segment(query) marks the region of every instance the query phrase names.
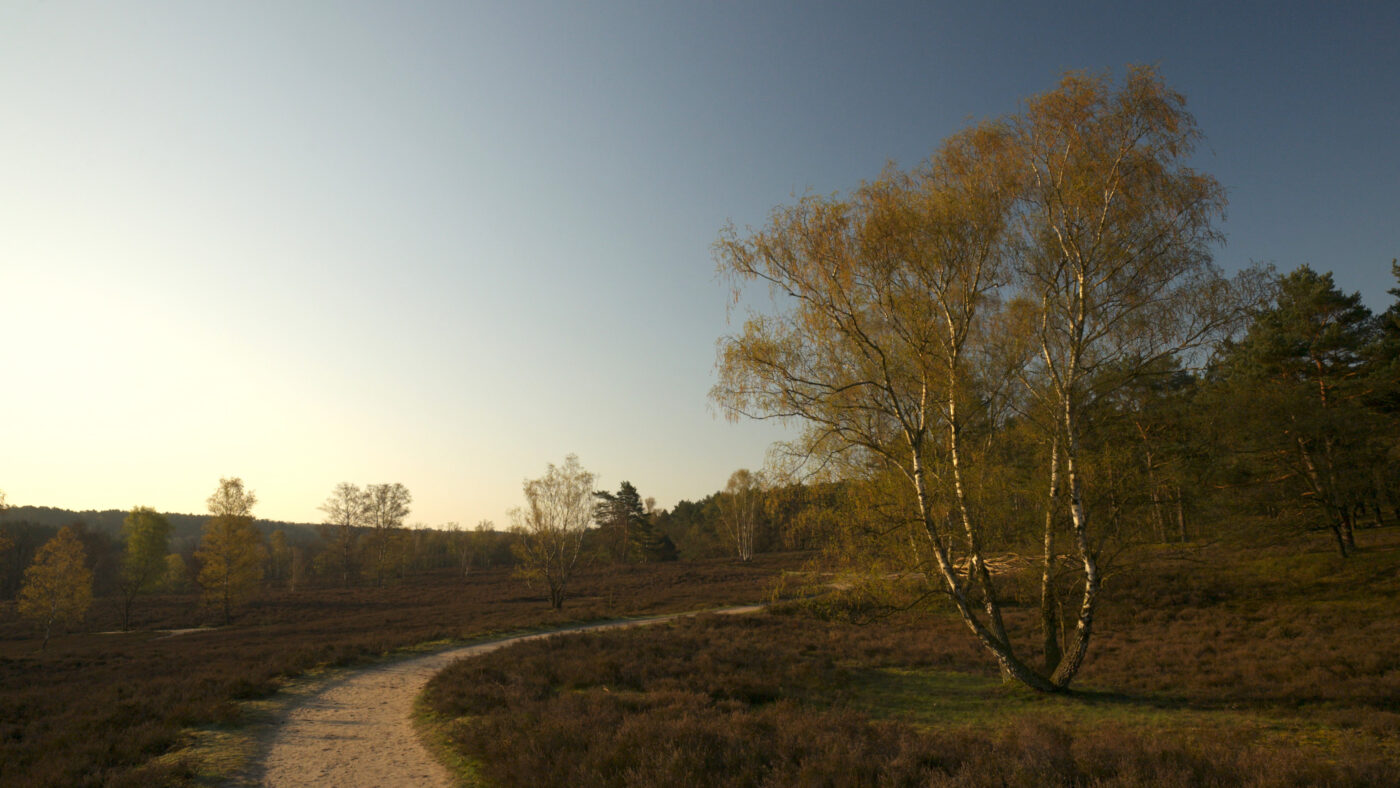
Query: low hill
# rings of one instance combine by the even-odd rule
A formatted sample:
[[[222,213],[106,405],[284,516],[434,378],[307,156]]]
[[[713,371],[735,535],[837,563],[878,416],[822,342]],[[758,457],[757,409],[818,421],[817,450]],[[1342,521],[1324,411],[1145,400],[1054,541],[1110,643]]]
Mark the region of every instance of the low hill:
[[[46,506],[13,506],[4,513],[5,520],[15,523],[23,523],[58,528],[78,522],[84,523],[89,530],[107,535],[115,538],[119,536],[122,524],[129,511],[113,509],[99,511],[93,510],[78,511]],[[197,540],[209,516],[205,514],[163,513],[169,520],[174,528],[174,539],[179,540],[185,538]],[[277,530],[286,530],[293,543],[317,539],[316,526],[312,524],[258,519],[255,524],[266,534]]]

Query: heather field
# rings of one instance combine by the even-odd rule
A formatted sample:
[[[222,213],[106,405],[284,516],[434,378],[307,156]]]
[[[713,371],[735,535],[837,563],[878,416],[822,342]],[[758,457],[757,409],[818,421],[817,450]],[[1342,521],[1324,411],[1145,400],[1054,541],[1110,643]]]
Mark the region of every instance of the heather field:
[[[1141,549],[1121,559],[1108,582],[1098,635],[1073,694],[1048,696],[1003,685],[991,662],[937,597],[906,611],[882,612],[808,572],[810,555],[762,555],[748,565],[728,560],[592,567],[560,614],[506,570],[431,575],[403,585],[267,593],[226,625],[190,597],[143,598],[129,633],[120,633],[117,600],[99,600],[84,632],[58,634],[42,654],[34,630],[8,605],[0,611],[0,781],[7,786],[218,784],[247,770],[270,726],[307,682],[427,647],[580,622],[777,599],[766,613],[700,617],[652,627],[530,642],[457,663],[434,679],[420,702],[425,729],[465,785],[1385,785],[1400,779],[1400,529],[1371,529],[1357,555],[1341,560],[1321,540],[1255,548],[1220,544]],[[1012,629],[1031,640],[1032,584],[1006,576]]]
[[[723,785],[727,786],[972,785],[1400,785],[1400,533],[1367,533],[1373,546],[1346,562],[1319,549],[1210,547],[1145,552],[1134,571],[1115,575],[1096,644],[1073,694],[1048,696],[1005,686],[956,618],[935,611],[913,610],[871,620],[870,611],[837,596],[775,605],[770,613],[741,617],[704,617],[646,629],[582,635],[523,644],[453,665],[430,684],[426,699],[439,736],[450,744],[465,782],[486,785]],[[1029,619],[1022,607],[1011,623],[1024,631]]]
[[[246,739],[268,720],[257,709],[280,698],[299,676],[375,662],[426,642],[443,645],[511,631],[557,627],[575,622],[688,610],[761,600],[770,592],[776,575],[801,563],[794,556],[765,556],[749,565],[719,561],[594,568],[581,573],[562,612],[552,612],[539,589],[532,590],[505,570],[484,570],[463,578],[447,571],[402,585],[267,593],[237,614],[232,625],[202,628],[223,618],[188,596],[142,598],[133,617],[133,631],[120,634],[120,607],[116,598],[97,601],[81,633],[56,635],[42,654],[33,624],[18,619],[12,602],[0,605],[0,786],[136,786],[213,783],[246,767],[247,752],[212,752],[202,744],[223,738]]]

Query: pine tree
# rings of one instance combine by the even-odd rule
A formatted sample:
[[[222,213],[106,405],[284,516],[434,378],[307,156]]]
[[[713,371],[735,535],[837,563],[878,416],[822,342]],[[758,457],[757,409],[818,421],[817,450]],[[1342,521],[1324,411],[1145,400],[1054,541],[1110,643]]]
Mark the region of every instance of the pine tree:
[[[594,518],[601,534],[604,552],[615,562],[644,562],[666,560],[668,540],[657,532],[643,505],[642,500],[634,485],[624,480],[616,494],[605,491],[597,491],[593,494],[597,500],[594,509]],[[669,552],[675,552],[672,545]]]
[[[1345,294],[1337,288],[1330,273],[1320,274],[1304,265],[1281,279],[1273,306],[1259,313],[1241,342],[1226,347],[1222,366],[1225,384],[1233,393],[1232,417],[1260,466],[1255,475],[1276,480],[1322,511],[1343,557],[1355,549],[1354,513],[1374,492],[1372,477],[1364,470],[1376,461],[1374,412],[1366,406],[1365,353],[1373,338],[1375,322],[1357,293]]]

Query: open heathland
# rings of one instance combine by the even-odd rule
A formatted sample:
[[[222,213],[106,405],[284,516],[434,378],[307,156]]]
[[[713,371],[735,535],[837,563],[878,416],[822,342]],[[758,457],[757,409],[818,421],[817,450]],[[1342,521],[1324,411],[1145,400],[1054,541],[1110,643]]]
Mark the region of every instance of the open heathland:
[[[85,625],[99,633],[56,634],[43,653],[34,625],[18,619],[12,602],[0,605],[0,786],[164,785],[209,781],[244,766],[240,762],[212,765],[186,750],[196,730],[235,731],[248,724],[247,701],[276,697],[291,679],[314,669],[368,663],[404,648],[434,642],[442,645],[491,634],[577,622],[762,601],[779,573],[799,564],[794,556],[764,556],[749,564],[721,561],[592,567],[579,573],[563,611],[551,611],[541,589],[532,590],[505,570],[485,570],[466,577],[446,571],[401,585],[268,593],[238,614],[231,625],[204,628],[200,625],[222,621],[222,613],[199,607],[192,597],[160,596],[144,599],[133,617],[134,632],[120,633],[121,609],[117,599],[100,600]]]
[[[845,595],[776,605],[769,614],[676,621],[666,626],[531,642],[454,664],[430,683],[426,698],[440,733],[455,749],[467,780],[492,785],[1375,785],[1400,783],[1400,574],[1400,532],[1368,532],[1372,546],[1348,560],[1298,546],[1244,549],[1231,546],[1143,551],[1131,569],[1111,578],[1098,642],[1076,693],[1043,694],[1006,686],[960,622],[937,605],[876,618]],[[1021,604],[1009,623],[1028,638],[1031,611]]]

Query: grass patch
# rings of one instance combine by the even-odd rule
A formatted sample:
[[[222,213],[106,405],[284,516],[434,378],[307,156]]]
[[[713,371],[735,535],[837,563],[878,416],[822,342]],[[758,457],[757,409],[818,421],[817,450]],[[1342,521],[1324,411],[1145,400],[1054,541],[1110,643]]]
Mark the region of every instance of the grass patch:
[[[1256,745],[1309,750],[1320,754],[1361,743],[1400,764],[1400,738],[1373,728],[1368,735],[1359,735],[1360,724],[1346,724],[1354,718],[1347,714],[1299,713],[1296,709],[1279,708],[1272,711],[1219,708],[1197,708],[1172,698],[1140,697],[1082,688],[1074,693],[1050,695],[1004,684],[992,676],[940,670],[879,669],[854,672],[848,699],[849,706],[875,718],[893,720],[923,729],[950,728],[981,729],[993,734],[1026,723],[1084,731],[1128,729],[1155,737],[1180,738],[1203,733],[1231,737],[1244,734]]]
[[[467,788],[477,788],[488,785],[481,775],[480,764],[451,746],[454,721],[433,711],[421,695],[414,701],[413,724],[419,736],[436,760],[445,766],[457,785]]]

